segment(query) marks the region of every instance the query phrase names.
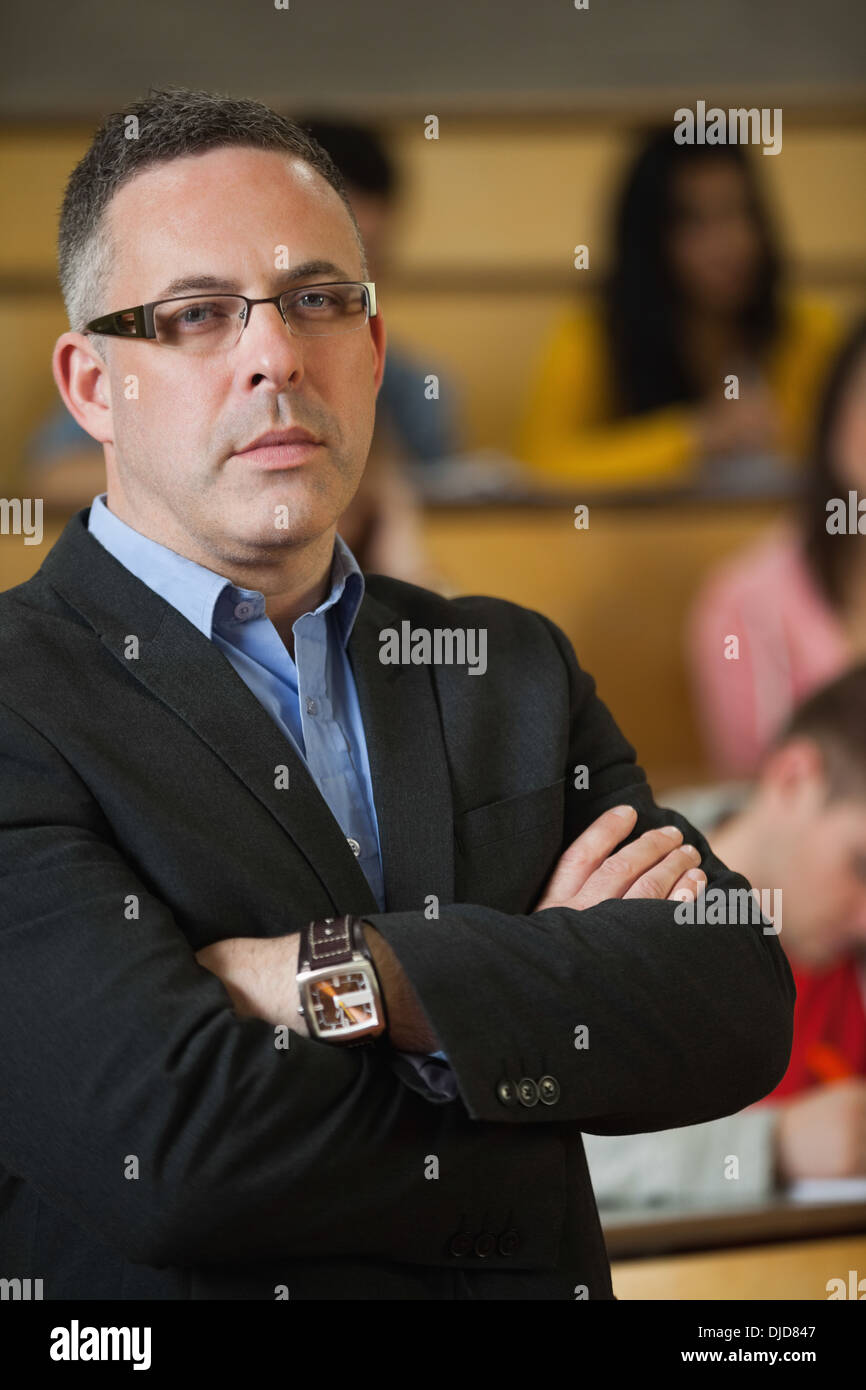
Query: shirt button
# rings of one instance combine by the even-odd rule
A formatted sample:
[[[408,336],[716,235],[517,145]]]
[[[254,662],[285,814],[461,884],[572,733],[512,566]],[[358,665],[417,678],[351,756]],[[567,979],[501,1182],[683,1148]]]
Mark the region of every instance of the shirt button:
[[[347,841],[356,857],[360,855],[360,846],[358,841],[351,837],[347,837]]]
[[[316,715],[318,711],[318,706],[316,700],[311,697],[307,697],[306,702],[306,709],[309,714]]]
[[[249,618],[255,611],[253,604],[247,601],[242,601],[235,605],[234,610],[234,616],[239,620],[243,621]]]

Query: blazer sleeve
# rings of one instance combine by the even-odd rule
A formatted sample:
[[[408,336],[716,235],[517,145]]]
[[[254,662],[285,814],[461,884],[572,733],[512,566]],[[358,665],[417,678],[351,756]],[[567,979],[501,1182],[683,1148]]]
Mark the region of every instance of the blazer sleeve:
[[[627,843],[651,828],[673,822],[699,850],[709,890],[722,890],[736,920],[720,926],[677,921],[678,902],[610,899],[582,911],[560,907],[520,916],[466,902],[442,907],[434,932],[421,912],[364,915],[387,939],[415,990],[455,1074],[460,1094],[472,1118],[526,1125],[571,1120],[586,1132],[637,1133],[699,1123],[738,1111],[772,1091],[787,1069],[793,1037],[794,979],[773,925],[760,917],[747,880],[714,857],[704,837],[677,811],[657,806],[637,758],[560,629],[539,613],[531,616],[546,625],[553,647],[550,666],[538,671],[539,683],[567,680],[570,727],[562,850],[605,810],[620,803],[633,804],[639,816]],[[503,1098],[501,1081],[552,1076],[559,1090],[554,1103],[525,1106]],[[588,767],[588,787],[574,788],[576,765]],[[754,916],[742,910],[743,897],[754,907]]]
[[[272,1257],[375,1256],[416,1264],[448,1265],[447,1240],[477,1197],[479,1226],[485,1201],[500,1200],[525,1232],[525,1247],[511,1263],[533,1269],[555,1264],[562,1220],[550,1205],[563,1186],[561,1144],[542,1151],[527,1130],[514,1145],[470,1122],[459,1103],[433,1103],[397,1078],[387,1048],[339,1049],[292,1032],[287,1051],[275,1046],[275,1030],[263,1020],[237,1017],[217,976],[200,966],[167,905],[148,890],[145,871],[126,861],[98,804],[56,747],[22,716],[0,703],[0,1164],[33,1187],[42,1199],[134,1263],[186,1266]],[[425,1155],[440,1158],[439,1181],[425,1182]],[[520,1177],[527,1164],[545,1176],[529,1187]]]

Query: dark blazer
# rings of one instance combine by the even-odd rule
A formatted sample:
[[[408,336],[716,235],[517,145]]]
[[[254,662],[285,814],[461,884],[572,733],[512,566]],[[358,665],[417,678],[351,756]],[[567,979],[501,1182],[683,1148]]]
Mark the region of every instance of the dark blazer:
[[[632,1133],[700,1122],[744,1108],[774,1088],[789,1062],[795,989],[779,940],[757,925],[677,925],[671,902],[608,900],[589,910],[531,911],[563,848],[607,807],[629,801],[640,813],[633,835],[672,820],[701,852],[710,886],[745,889],[683,817],[657,807],[641,767],[561,631],[542,615],[500,599],[453,599],[372,574],[349,643],[367,739],[381,838],[388,912],[381,914],[350,847],[303,764],[221,652],[89,536],[86,508],[72,518],[36,576],[0,597],[0,1277],[43,1278],[45,1298],[270,1299],[284,1286],[290,1298],[421,1299],[612,1297],[610,1273],[580,1133]],[[192,954],[217,938],[290,934],[311,918],[347,912],[366,916],[395,949],[455,1070],[460,1098],[439,1101],[388,1044],[346,1050],[294,1034],[286,1052],[265,1020],[237,1018],[223,986]],[[381,665],[379,631],[407,619],[414,628],[486,627],[488,672],[473,677],[465,667]],[[275,788],[276,768],[289,766],[289,790]],[[576,766],[588,767],[588,788],[575,789]],[[589,1047],[575,1046],[579,1026],[587,1027]]]

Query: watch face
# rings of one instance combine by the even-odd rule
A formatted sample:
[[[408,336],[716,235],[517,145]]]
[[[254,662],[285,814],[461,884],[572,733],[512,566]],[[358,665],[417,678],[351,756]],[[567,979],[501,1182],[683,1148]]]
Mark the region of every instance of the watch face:
[[[308,1007],[315,1022],[318,1035],[324,1037],[351,1036],[378,1024],[376,1000],[365,970],[348,970],[306,983]]]

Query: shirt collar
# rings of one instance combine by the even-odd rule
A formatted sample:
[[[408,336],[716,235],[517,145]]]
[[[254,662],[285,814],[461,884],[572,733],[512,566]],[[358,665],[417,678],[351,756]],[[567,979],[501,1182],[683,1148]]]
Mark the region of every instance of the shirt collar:
[[[109,510],[106,504],[106,492],[94,497],[90,507],[88,529],[98,542],[134,575],[168,602],[210,640],[213,636],[215,611],[219,598],[227,588],[239,598],[261,596],[258,592],[239,588],[229,580],[141,534]],[[333,607],[340,644],[345,648],[365,591],[363,574],[352,552],[340,536],[336,534],[330,577],[330,593],[314,612],[319,614]]]

